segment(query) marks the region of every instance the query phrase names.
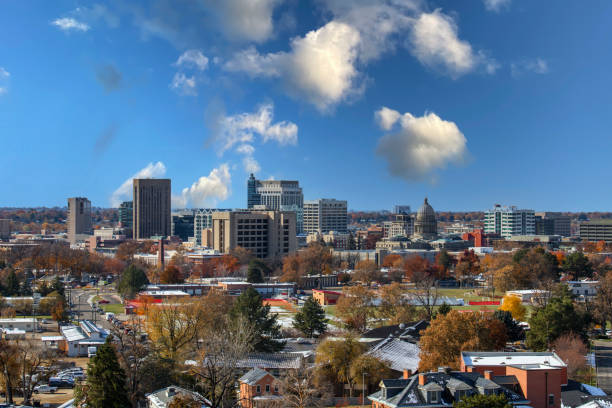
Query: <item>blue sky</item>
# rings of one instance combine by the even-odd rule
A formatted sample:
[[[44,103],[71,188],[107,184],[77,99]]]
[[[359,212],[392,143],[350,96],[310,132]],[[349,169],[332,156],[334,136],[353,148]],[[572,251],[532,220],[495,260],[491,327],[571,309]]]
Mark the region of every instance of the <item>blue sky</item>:
[[[135,175],[172,178],[174,206],[245,207],[247,172],[255,170],[259,178],[299,179],[306,199],[329,197],[348,200],[350,209],[391,209],[394,204],[420,205],[425,195],[437,210],[482,210],[498,203],[542,210],[610,210],[609,176],[612,172],[610,125],[612,3],[603,0],[590,2],[510,0],[455,1],[395,0],[267,0],[103,2],[41,1],[2,1],[0,19],[0,140],[2,148],[0,206],[65,205],[67,196],[88,196],[94,205],[106,207],[129,197],[129,178]]]

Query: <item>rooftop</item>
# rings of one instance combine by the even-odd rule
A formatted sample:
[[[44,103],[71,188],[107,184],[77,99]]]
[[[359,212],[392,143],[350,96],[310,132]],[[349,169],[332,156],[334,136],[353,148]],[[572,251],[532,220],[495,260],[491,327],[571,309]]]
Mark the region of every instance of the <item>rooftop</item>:
[[[538,369],[542,366],[551,367],[565,367],[566,365],[559,357],[556,353],[552,352],[461,352],[461,358],[466,366],[493,366],[502,365],[523,366],[527,369]]]

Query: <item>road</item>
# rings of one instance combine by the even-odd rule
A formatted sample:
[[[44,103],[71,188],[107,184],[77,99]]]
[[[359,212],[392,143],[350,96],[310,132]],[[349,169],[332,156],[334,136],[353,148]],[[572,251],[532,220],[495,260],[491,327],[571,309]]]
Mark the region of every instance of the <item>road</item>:
[[[612,342],[596,340],[593,347],[596,356],[597,374],[597,385],[607,393],[612,395]]]
[[[109,329],[110,325],[104,318],[104,316],[96,312],[87,301],[91,297],[96,295],[97,291],[91,290],[73,289],[70,294],[72,306],[71,311],[77,314],[74,316],[80,320],[90,320],[103,327]]]

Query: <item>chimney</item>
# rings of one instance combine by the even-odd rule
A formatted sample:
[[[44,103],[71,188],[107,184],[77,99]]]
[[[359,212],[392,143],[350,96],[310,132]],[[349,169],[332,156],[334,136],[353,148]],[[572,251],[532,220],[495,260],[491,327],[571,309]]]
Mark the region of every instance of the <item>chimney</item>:
[[[492,380],[493,371],[489,370],[485,370],[484,373],[484,378],[488,380]]]
[[[407,379],[412,375],[412,371],[408,369],[404,369],[403,372],[403,379]]]
[[[470,373],[474,372],[474,366],[466,366],[466,372]]]
[[[425,385],[426,383],[426,375],[424,374],[419,374],[418,378],[419,382],[419,385]]]

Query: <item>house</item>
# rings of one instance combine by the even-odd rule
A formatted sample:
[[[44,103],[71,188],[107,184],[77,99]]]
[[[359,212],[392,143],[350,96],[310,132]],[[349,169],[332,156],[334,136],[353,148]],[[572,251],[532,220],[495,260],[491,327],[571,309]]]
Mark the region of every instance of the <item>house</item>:
[[[275,376],[279,376],[285,371],[291,369],[300,369],[304,367],[305,363],[305,355],[301,352],[280,352],[278,353],[250,353],[244,358],[238,361],[237,368],[244,373],[256,368],[263,369]]]
[[[177,386],[171,386],[146,394],[147,403],[147,408],[167,408],[174,398],[180,395],[184,395],[193,397],[196,400],[202,403],[201,407],[210,407],[212,404],[198,393],[187,390]]]
[[[596,281],[582,280],[584,281],[567,281],[566,283],[569,289],[578,300],[583,302],[587,300],[593,299],[596,295],[600,282]]]
[[[266,407],[278,404],[281,397],[279,393],[279,382],[274,376],[267,371],[256,367],[248,372],[239,379],[240,387],[239,401],[242,408],[259,408]]]
[[[434,407],[451,407],[453,403],[469,396],[479,394],[485,395],[496,394],[503,394],[513,406],[524,406],[530,403],[523,396],[493,381],[490,371],[484,376],[476,372],[451,371],[447,368],[442,367],[436,372],[422,373],[410,376],[407,371],[401,379],[385,379],[380,382],[380,390],[368,397],[372,402],[372,408],[388,408],[411,407],[417,408]]]
[[[425,320],[420,320],[420,321],[409,323],[402,323],[395,325],[391,325],[383,326],[371,329],[362,334],[360,338],[375,339],[386,339],[390,337],[396,338],[413,343],[417,343],[420,338],[420,332],[429,326],[429,322]]]
[[[314,289],[312,292],[312,296],[321,306],[332,305],[336,304],[338,300],[342,295],[342,292],[324,290]]]
[[[568,380],[568,384],[562,388],[561,394],[562,406],[564,408],[607,408],[612,407],[612,397],[606,395],[604,391],[599,388],[585,384],[580,383],[572,380]]]
[[[97,347],[104,344],[105,340],[108,335],[108,331],[95,325],[92,321],[84,320],[79,323],[79,326],[69,325],[65,326],[61,326],[60,331],[64,340],[58,342],[54,335],[53,338],[47,338],[45,344],[52,346],[55,342],[61,350],[65,352],[68,357],[83,357],[88,356],[88,347]]]
[[[371,355],[382,361],[388,361],[392,370],[401,375],[406,369],[411,373],[417,371],[420,360],[420,347],[416,344],[390,337],[380,342],[367,352],[367,354]]]

